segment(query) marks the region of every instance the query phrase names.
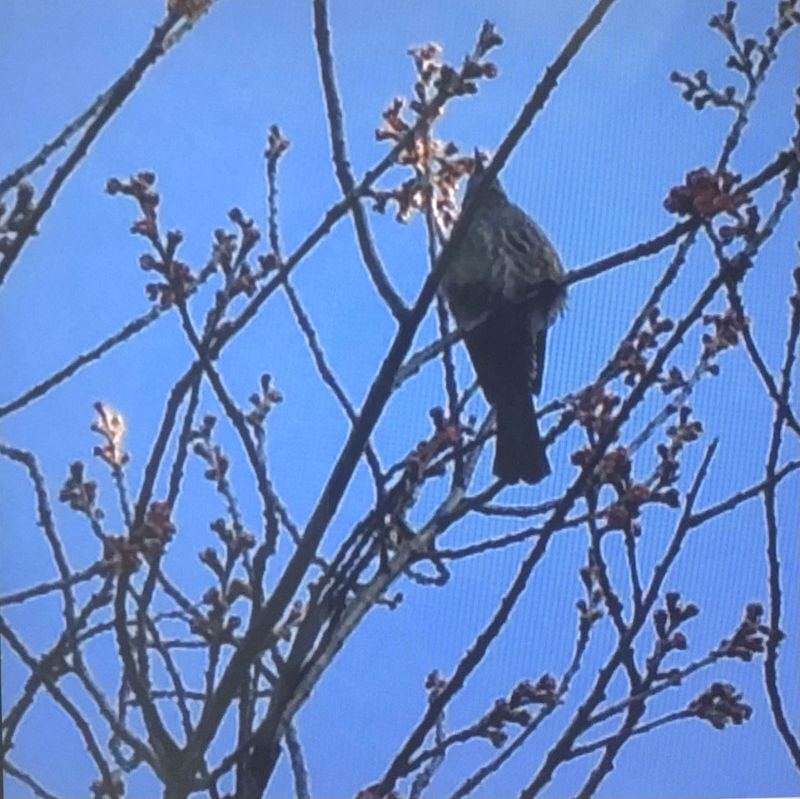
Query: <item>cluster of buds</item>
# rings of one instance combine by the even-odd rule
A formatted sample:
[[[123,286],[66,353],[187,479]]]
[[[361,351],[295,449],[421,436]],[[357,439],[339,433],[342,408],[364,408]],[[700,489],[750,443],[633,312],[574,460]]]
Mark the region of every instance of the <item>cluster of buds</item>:
[[[676,592],[668,592],[665,597],[665,607],[657,609],[653,614],[653,622],[657,637],[654,652],[647,660],[647,668],[655,676],[661,663],[668,653],[676,650],[681,651],[686,650],[688,646],[687,638],[678,628],[685,622],[699,614],[699,608],[693,603],[683,604],[680,600],[680,595]]]
[[[390,203],[396,204],[396,220],[405,223],[417,212],[424,212],[430,207],[441,228],[450,229],[458,216],[457,188],[462,178],[472,173],[477,159],[472,156],[459,156],[457,146],[451,142],[445,143],[430,136],[414,158],[415,175],[407,179],[395,188],[383,190],[373,189],[367,193],[374,201],[374,209],[383,214]],[[407,157],[402,157],[400,162],[409,165]]]
[[[576,606],[579,612],[579,622],[582,630],[589,628],[603,616],[602,604],[604,599],[604,595],[599,578],[599,569],[590,551],[588,565],[581,567],[579,575],[586,594],[586,599],[577,599]]]
[[[633,482],[623,488],[624,490],[618,492],[617,498],[605,513],[607,530],[621,530],[637,536],[641,533],[641,526],[638,520],[645,505],[656,503],[665,505],[672,508],[678,507],[679,503],[678,491],[673,488],[665,490],[656,490],[643,483]]]
[[[152,172],[142,171],[125,181],[113,177],[106,183],[106,190],[111,196],[121,194],[133,198],[138,205],[142,216],[131,225],[131,232],[147,239],[155,250],[155,255],[145,254],[140,257],[140,267],[145,271],[154,272],[163,277],[165,281],[146,284],[146,290],[149,300],[158,302],[162,308],[168,308],[177,302],[183,301],[196,287],[198,280],[188,265],[174,257],[184,237],[179,230],[167,231],[162,243],[159,229],[158,216],[159,195],[155,190],[156,175]]]
[[[503,698],[496,700],[492,708],[469,730],[473,736],[487,738],[497,749],[508,740],[507,725],[527,726],[533,718],[528,706],[537,704],[551,706],[557,704],[559,700],[557,683],[551,675],[545,674],[535,683],[525,680],[516,685],[507,699]]]
[[[714,333],[705,333],[702,338],[703,348],[702,357],[708,371],[714,374],[718,373],[719,367],[710,361],[721,352],[738,344],[740,336],[747,326],[749,321],[747,317],[743,315],[733,308],[729,308],[720,314],[707,314],[703,316],[703,324],[714,326]]]
[[[251,584],[236,577],[228,582],[228,572],[233,557],[228,558],[228,567],[222,564],[216,551],[210,547],[202,550],[199,554],[200,561],[210,569],[224,586],[224,599],[228,606],[232,605],[237,599],[242,598],[252,599],[253,593]]]
[[[234,233],[219,229],[215,230],[212,250],[211,263],[220,270],[224,278],[225,288],[218,292],[215,299],[217,308],[220,313],[232,299],[239,295],[243,294],[249,297],[255,293],[259,279],[264,276],[269,269],[260,258],[258,270],[253,268],[246,259],[260,239],[261,235],[254,221],[245,215],[241,209],[235,207],[228,212],[229,219],[238,227],[238,232]]]
[[[207,414],[203,419],[200,427],[193,429],[190,434],[190,441],[193,441],[193,452],[206,462],[207,467],[204,473],[205,479],[215,483],[217,490],[225,492],[228,487],[228,473],[230,465],[230,461],[219,445],[213,443],[212,438],[213,431],[216,424],[216,417]]]
[[[417,211],[430,211],[443,229],[450,229],[458,215],[457,189],[462,178],[474,171],[477,156],[461,156],[456,145],[432,136],[430,129],[450,98],[474,94],[478,91],[478,80],[497,76],[496,65],[483,60],[489,51],[502,43],[502,39],[489,21],[483,23],[474,51],[465,58],[459,69],[441,61],[441,46],[434,42],[409,50],[417,74],[412,101],[395,98],[382,114],[383,124],[376,132],[376,139],[401,145],[397,158],[399,164],[410,167],[414,174],[399,186],[388,190],[373,190],[369,195],[374,199],[376,210],[383,213],[390,202],[396,203],[398,221],[406,221]],[[415,119],[406,119],[406,109],[414,113]]]
[[[605,485],[611,486],[616,495],[616,499],[602,514],[607,517],[606,530],[619,529],[638,534],[639,530],[638,522],[633,521],[640,515],[641,506],[649,502],[664,502],[669,504],[666,498],[642,485],[633,481],[631,476],[632,466],[630,454],[625,447],[620,446],[606,453],[595,468],[587,489],[591,493],[596,493]],[[582,468],[594,456],[594,447],[588,446],[573,453],[571,457],[572,463]]]
[[[143,236],[152,242],[158,241],[158,206],[161,198],[154,188],[156,181],[156,174],[150,171],[141,171],[125,181],[115,178],[110,178],[106,184],[106,192],[112,196],[120,194],[133,198],[139,206],[142,216],[132,224],[130,229],[132,233]]]
[[[123,416],[112,408],[100,402],[95,402],[94,408],[98,415],[98,419],[92,424],[90,429],[103,437],[105,444],[94,447],[93,454],[101,459],[115,471],[120,469],[128,463],[130,457],[124,450],[124,438],[126,431],[126,424]]]
[[[103,549],[102,560],[106,571],[117,576],[133,574],[138,568],[141,562],[141,545],[133,541],[127,536],[106,536],[103,540]]]
[[[416,485],[429,475],[443,474],[444,464],[434,462],[438,456],[462,443],[464,435],[472,431],[457,421],[448,420],[442,408],[434,407],[429,414],[434,426],[434,431],[430,438],[421,442],[417,446],[407,457],[405,461],[405,476],[412,484]]]
[[[736,189],[736,185],[741,181],[741,176],[732,174],[726,171],[712,172],[704,167],[689,172],[683,185],[673,187],[664,202],[664,207],[671,213],[698,217],[703,220],[708,220],[720,213],[736,214],[738,208],[750,201],[747,193]]]
[[[165,501],[153,501],[148,508],[143,523],[133,530],[130,537],[132,542],[138,544],[145,555],[161,554],[175,532],[175,527],[171,520],[171,506]]]
[[[726,63],[727,67],[742,74],[751,85],[762,77],[770,62],[776,58],[775,51],[780,34],[786,32],[794,25],[800,24],[800,13],[797,9],[796,0],[781,0],[778,4],[776,25],[767,29],[764,44],[749,36],[740,41],[734,23],[734,15],[738,3],[729,0],[723,13],[715,15],[709,20],[710,27],[719,31],[731,47],[732,52]]]
[[[171,509],[168,503],[163,501],[153,501],[147,510],[143,522],[139,525],[127,536],[107,536],[103,540],[103,563],[107,570],[116,575],[133,573],[137,570],[143,558],[149,562],[161,555],[175,532],[175,527],[171,520]]]
[[[620,400],[619,396],[609,391],[601,384],[596,384],[589,387],[576,396],[570,397],[569,402],[573,418],[584,428],[590,437],[604,437],[610,430],[614,420],[613,413]]]
[[[125,794],[125,785],[120,773],[116,771],[111,773],[109,778],[102,777],[91,784],[90,789],[92,793],[92,799],[122,799]]]
[[[98,492],[96,482],[85,478],[85,465],[79,461],[70,464],[69,473],[59,493],[59,501],[68,504],[71,509],[78,511],[93,519],[100,520],[104,517],[103,511],[96,506]]]
[[[716,651],[721,656],[739,659],[747,662],[751,661],[754,655],[764,652],[766,643],[772,634],[771,629],[761,623],[764,608],[758,603],[749,603],[746,609],[744,617],[731,639],[723,639]],[[777,633],[777,637],[783,637],[782,633]]]
[[[11,248],[20,232],[29,226],[31,216],[37,208],[33,200],[34,194],[34,188],[29,182],[23,181],[18,184],[14,204],[10,208],[0,199],[0,256],[4,256]]]
[[[237,525],[231,526],[226,523],[224,519],[218,518],[210,524],[210,529],[218,536],[220,540],[225,546],[230,555],[235,558],[254,547],[256,542],[255,536],[251,533],[243,530]]]
[[[749,719],[752,713],[752,708],[742,701],[742,693],[737,693],[734,686],[730,683],[714,682],[701,694],[689,703],[688,710],[695,716],[711,723],[714,728],[722,730],[730,723],[738,725]]]
[[[204,615],[193,617],[190,626],[191,632],[203,638],[209,643],[218,644],[231,640],[236,630],[241,624],[241,619],[235,615],[229,615],[230,602],[217,588],[209,588],[202,597],[203,604],[209,606],[210,610]]]
[[[615,355],[611,367],[611,376],[624,375],[624,381],[626,385],[633,386],[642,379],[647,371],[648,365],[647,352],[657,348],[661,336],[673,329],[674,325],[673,320],[661,316],[659,306],[653,306],[649,310],[644,324],[639,332],[631,339],[624,339]]]
[[[685,389],[688,385],[688,381],[680,368],[676,366],[672,366],[666,376],[661,376],[659,380],[661,389],[664,394],[669,394],[680,389]]]
[[[277,164],[278,161],[288,149],[290,145],[290,141],[281,131],[277,125],[272,125],[269,129],[267,139],[266,147],[264,155],[269,164]]]
[[[255,429],[257,433],[263,433],[264,425],[267,416],[274,406],[283,401],[283,397],[279,390],[275,388],[272,382],[272,378],[270,374],[263,374],[260,379],[260,392],[252,394],[249,398],[252,408],[245,417],[247,422]]]
[[[764,43],[752,37],[740,38],[734,20],[737,3],[729,0],[724,11],[711,17],[708,25],[719,32],[730,47],[731,52],[726,61],[727,67],[744,78],[751,91],[763,77],[769,65],[776,57],[776,48],[781,35],[800,22],[800,13],[797,9],[795,0],[781,0],[778,5],[778,17],[776,25],[767,28]],[[730,85],[721,90],[711,87],[706,70],[698,70],[692,77],[676,71],[672,73],[671,80],[683,88],[682,97],[699,111],[710,105],[725,108],[743,109],[743,101],[737,94],[735,87]]]
[[[436,460],[439,456],[462,445],[464,435],[474,431],[457,421],[448,420],[444,411],[436,406],[429,413],[435,429],[429,438],[418,443],[414,450],[400,463],[402,474],[387,497],[386,510],[384,515],[385,541],[395,547],[412,534],[404,520],[404,512],[415,501],[419,488],[428,477],[445,474],[445,459]]]
[[[686,101],[691,102],[694,108],[699,111],[711,105],[716,107],[742,109],[742,101],[736,95],[736,88],[730,84],[722,90],[715,89],[709,82],[707,71],[700,69],[695,72],[693,77],[677,71],[673,71],[670,76],[671,81],[683,87],[681,95]]]
[[[689,406],[682,406],[679,412],[677,423],[667,428],[668,444],[661,443],[657,447],[657,453],[659,457],[659,463],[656,470],[656,475],[659,486],[668,486],[674,484],[678,477],[680,464],[679,457],[685,444],[696,441],[702,432],[703,428],[701,421],[690,419],[692,411]],[[675,495],[676,502],[677,507],[677,495]]]

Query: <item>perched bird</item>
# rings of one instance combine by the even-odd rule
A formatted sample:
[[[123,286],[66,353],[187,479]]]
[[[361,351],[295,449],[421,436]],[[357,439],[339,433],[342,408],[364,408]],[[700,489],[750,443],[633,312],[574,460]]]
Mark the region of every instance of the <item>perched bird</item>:
[[[541,390],[547,329],[563,306],[566,293],[561,281],[564,269],[553,247],[539,227],[509,199],[497,179],[483,189],[465,238],[443,276],[442,289],[459,328],[465,331],[465,342],[480,385],[487,400],[495,408],[497,428],[493,474],[510,483],[536,483],[550,473],[550,466],[540,438],[532,397]],[[481,158],[476,156],[476,167],[468,182],[464,205],[470,201],[483,173]]]

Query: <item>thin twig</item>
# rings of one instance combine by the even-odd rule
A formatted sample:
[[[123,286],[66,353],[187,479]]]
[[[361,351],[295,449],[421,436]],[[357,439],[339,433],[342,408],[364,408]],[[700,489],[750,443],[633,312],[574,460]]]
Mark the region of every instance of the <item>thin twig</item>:
[[[337,178],[343,194],[348,197],[355,189],[355,182],[348,158],[340,96],[336,83],[326,0],[314,0],[314,34],[326,106],[332,155]],[[350,206],[362,259],[376,289],[397,321],[402,321],[408,311],[402,299],[392,286],[379,255],[370,230],[366,214],[360,200],[356,199]]]
[[[798,339],[800,335],[800,267],[795,272],[796,290],[791,299],[792,313],[786,347],[786,353],[781,374],[780,402],[777,406],[766,467],[764,498],[766,526],[766,550],[768,565],[768,581],[770,602],[769,611],[769,622],[770,632],[767,638],[764,666],[765,685],[775,725],[797,768],[800,769],[800,745],[786,718],[778,685],[777,664],[779,643],[781,639],[780,624],[782,595],[778,546],[778,528],[776,504],[776,470],[782,438],[782,432],[785,419],[783,408],[787,406],[791,387],[791,374],[795,362]]]
[[[166,17],[154,30],[150,40],[144,50],[111,89],[105,102],[71,152],[60,165],[21,227],[0,260],[0,286],[5,279],[24,245],[37,229],[39,223],[52,204],[58,191],[76,168],[106,124],[136,88],[144,74],[165,52],[164,45],[165,39],[179,17],[174,13],[168,13]]]

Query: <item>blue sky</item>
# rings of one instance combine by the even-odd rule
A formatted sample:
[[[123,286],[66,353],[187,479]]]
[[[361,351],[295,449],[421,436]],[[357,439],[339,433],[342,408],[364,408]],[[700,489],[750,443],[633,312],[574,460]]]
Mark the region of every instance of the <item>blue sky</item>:
[[[183,259],[198,267],[207,257],[212,233],[237,205],[262,225],[266,209],[262,157],[266,128],[276,122],[293,142],[280,168],[283,249],[291,251],[337,198],[312,38],[310,4],[222,0],[207,19],[151,73],[110,125],[66,187],[5,284],[0,327],[1,401],[10,399],[148,308],[137,260],[143,243],[127,233],[135,208],[104,193],[106,179],[150,168],[158,174],[163,223],[184,231]],[[690,168],[715,162],[730,120],[725,111],[694,113],[667,78],[672,70],[704,69],[724,86],[726,49],[706,23],[719,2],[619,0],[600,31],[589,41],[502,174],[507,191],[543,227],[571,269],[660,232],[673,224],[661,201]],[[395,613],[377,608],[353,637],[297,720],[317,797],[348,796],[377,776],[425,708],[424,676],[435,667],[447,675],[491,614],[527,550],[524,546],[456,564],[444,590],[402,585],[406,600]],[[470,48],[483,18],[493,19],[506,41],[495,57],[501,73],[473,99],[453,103],[440,131],[467,149],[496,147],[534,83],[590,6],[583,1],[435,2],[331,2],[333,39],[353,167],[359,175],[386,152],[373,133],[390,98],[409,93],[413,78],[407,47],[436,39],[455,62]],[[5,0],[0,40],[1,174],[10,171],[77,114],[131,62],[162,13],[163,2]],[[732,680],[755,710],[750,723],[721,733],[695,720],[629,742],[597,795],[605,797],[785,796],[800,793],[800,782],[774,729],[763,695],[761,665],[726,662],[653,705],[663,711],[682,706],[714,678]],[[37,453],[55,497],[71,460],[91,460],[91,404],[99,398],[120,410],[129,421],[130,482],[135,489],[162,411],[162,399],[191,356],[174,317],[168,317],[26,410],[0,421],[2,440]],[[270,416],[269,455],[275,485],[298,522],[306,521],[348,427],[317,375],[283,297],[274,299],[220,361],[229,389],[243,403],[263,370],[271,372],[286,401]],[[558,535],[507,628],[447,715],[451,730],[471,722],[520,679],[562,672],[570,658],[586,532]],[[377,305],[345,220],[297,270],[295,280],[341,382],[358,406],[393,333],[391,318]],[[766,601],[763,506],[756,500],[692,535],[665,584],[702,608],[688,630],[693,659],[734,630],[748,601]],[[670,257],[665,253],[573,288],[568,309],[549,337],[544,401],[584,385],[605,362]],[[725,355],[720,378],[704,380],[691,404],[707,435],[722,441],[698,505],[703,506],[762,479],[773,411],[743,351]],[[13,758],[55,791],[78,796],[93,778],[89,763],[62,713],[45,698],[20,731]],[[782,361],[794,255],[790,222],[768,244],[742,290],[757,342],[773,373]],[[18,466],[0,460],[3,594],[54,575],[35,519],[30,489]],[[750,176],[790,141],[796,31],[770,75],[733,166]],[[780,665],[788,718],[800,718],[800,648],[797,637],[799,552],[792,536],[800,525],[796,476],[779,490],[786,631]],[[434,363],[395,397],[374,436],[384,464],[395,462],[429,432],[428,408],[444,403],[440,367]],[[188,472],[193,498],[178,508],[179,530],[166,566],[197,597],[208,583],[194,553],[210,543],[207,523],[221,510],[196,461]],[[389,215],[372,219],[382,256],[397,288],[410,300],[427,270],[422,224],[397,225]],[[557,714],[479,795],[513,796],[534,771],[564,719]],[[61,611],[55,598],[6,614],[35,653],[49,645]],[[708,246],[700,242],[664,304],[665,313],[678,313],[712,273]],[[580,439],[568,435],[550,453],[555,475],[534,490],[513,488],[502,497],[509,502],[535,502],[574,479],[568,456]],[[331,553],[372,497],[369,477],[362,466],[331,528],[324,551]],[[449,756],[430,795],[443,795],[490,752],[478,741]],[[59,509],[58,521],[74,567],[91,563],[98,547],[79,519]],[[614,639],[607,621],[595,631],[589,657],[573,688],[566,712],[588,688]],[[661,554],[675,516],[655,511],[645,518],[641,555],[644,573]],[[259,510],[236,440],[223,428],[248,521],[257,527]],[[448,533],[447,542],[464,544],[508,527],[476,516]],[[115,652],[112,642],[89,650],[96,677],[113,696]],[[565,796],[578,789],[587,768],[585,760],[559,771],[545,796]],[[739,16],[742,30],[760,35],[773,18],[765,4],[748,3]],[[27,675],[3,649],[3,696],[13,702]],[[89,464],[115,527],[112,490],[98,463]],[[700,330],[694,330],[675,362],[689,367],[697,357]],[[128,796],[150,796],[154,785],[145,774],[130,777]],[[698,444],[686,456],[680,485],[685,488],[702,454]],[[291,791],[288,771],[281,767],[269,795],[286,796]],[[613,545],[606,552],[613,572],[624,567],[623,550]],[[434,509],[436,491],[423,496],[415,519]],[[634,434],[657,406],[648,404],[629,430]],[[787,439],[782,459],[798,458],[798,442]],[[436,328],[428,319],[418,341],[429,341]],[[469,363],[459,356],[459,377],[467,384]],[[638,467],[644,474],[655,456],[644,452]],[[205,293],[194,308],[198,319],[212,294]],[[775,185],[763,190],[764,210],[775,196]],[[489,480],[489,461],[483,460],[478,485]],[[218,412],[207,391],[202,408]]]

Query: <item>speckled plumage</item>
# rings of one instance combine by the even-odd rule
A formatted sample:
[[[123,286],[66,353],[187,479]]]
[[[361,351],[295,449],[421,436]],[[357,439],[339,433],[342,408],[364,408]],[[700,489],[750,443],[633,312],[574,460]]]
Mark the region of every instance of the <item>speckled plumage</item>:
[[[443,277],[442,288],[458,325],[467,331],[465,340],[481,386],[488,401],[496,408],[498,429],[494,472],[511,483],[521,480],[534,484],[550,472],[550,467],[539,438],[531,395],[539,393],[542,381],[547,327],[553,322],[564,303],[565,291],[561,285],[564,269],[555,250],[539,227],[517,206],[509,200],[496,180],[483,193],[465,239]],[[469,181],[465,203],[478,180],[479,170]]]

